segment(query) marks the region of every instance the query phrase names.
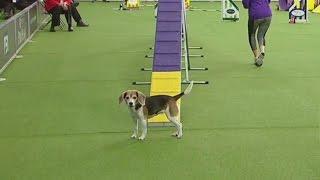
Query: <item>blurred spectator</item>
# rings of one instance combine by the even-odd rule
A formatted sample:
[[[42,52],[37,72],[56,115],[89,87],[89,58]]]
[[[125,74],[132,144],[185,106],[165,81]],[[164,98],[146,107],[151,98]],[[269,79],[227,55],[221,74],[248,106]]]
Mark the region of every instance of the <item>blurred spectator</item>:
[[[29,6],[38,0],[17,0],[15,4],[14,2],[16,8],[19,10],[23,10],[25,8]]]
[[[12,2],[12,0],[0,0],[0,9],[3,9],[4,14],[4,18],[7,19],[14,15],[15,12],[14,5]]]
[[[76,7],[80,3],[76,2],[74,4],[73,0],[46,0],[45,3],[45,8],[48,13],[52,14],[52,19],[50,31],[53,32],[55,32],[55,26],[59,26],[60,24],[60,14],[65,14],[66,19],[68,24],[68,31],[73,31],[72,24],[71,15],[77,23],[77,26],[81,27],[85,27],[89,25],[83,22],[81,17]]]
[[[12,0],[0,0],[0,9],[3,9],[4,14],[4,18],[7,19],[14,15],[16,11],[15,10],[15,9],[22,10],[27,7],[33,3],[37,1],[38,0],[17,0],[13,2]]]
[[[45,7],[46,11],[52,15],[51,27],[50,30],[51,32],[55,32],[55,26],[59,26],[60,24],[60,14],[64,14],[68,24],[68,31],[73,31],[72,25],[71,14],[71,8],[72,0],[46,0],[45,3]]]

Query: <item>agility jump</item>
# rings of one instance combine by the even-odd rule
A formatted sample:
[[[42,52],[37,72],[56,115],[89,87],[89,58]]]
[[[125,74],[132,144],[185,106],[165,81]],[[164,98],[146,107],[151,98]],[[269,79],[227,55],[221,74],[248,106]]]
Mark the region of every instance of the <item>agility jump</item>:
[[[308,0],[295,0],[293,4],[289,9],[289,23],[304,23],[308,22]]]
[[[237,21],[240,19],[239,7],[235,4],[233,0],[223,0],[221,1],[222,7],[222,20],[226,20]]]
[[[122,0],[121,4],[120,2],[119,10],[123,10],[136,9],[140,7],[140,0]]]
[[[279,5],[278,10],[290,11],[289,12],[289,23],[293,23],[291,24],[298,23],[305,23],[309,22],[309,11],[315,13],[320,13],[320,1],[312,0],[279,0]]]

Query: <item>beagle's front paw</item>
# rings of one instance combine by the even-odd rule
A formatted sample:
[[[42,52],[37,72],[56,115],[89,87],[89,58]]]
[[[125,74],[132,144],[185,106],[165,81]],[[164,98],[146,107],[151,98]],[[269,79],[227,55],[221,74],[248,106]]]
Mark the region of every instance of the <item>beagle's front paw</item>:
[[[141,141],[145,139],[145,136],[141,136],[137,139],[140,140],[141,140]]]
[[[132,134],[131,137],[132,139],[136,139],[137,137],[137,135],[136,134]]]
[[[175,132],[171,134],[171,136],[176,137],[178,136],[178,132]]]

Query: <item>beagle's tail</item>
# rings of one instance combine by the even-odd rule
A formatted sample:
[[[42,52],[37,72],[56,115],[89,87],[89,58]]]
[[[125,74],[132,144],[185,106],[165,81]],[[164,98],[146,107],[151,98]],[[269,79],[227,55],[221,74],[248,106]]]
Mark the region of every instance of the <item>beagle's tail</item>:
[[[193,81],[191,81],[187,88],[185,90],[179,94],[175,96],[172,97],[176,100],[176,101],[182,97],[184,95],[186,95],[190,93],[192,89],[193,85]]]

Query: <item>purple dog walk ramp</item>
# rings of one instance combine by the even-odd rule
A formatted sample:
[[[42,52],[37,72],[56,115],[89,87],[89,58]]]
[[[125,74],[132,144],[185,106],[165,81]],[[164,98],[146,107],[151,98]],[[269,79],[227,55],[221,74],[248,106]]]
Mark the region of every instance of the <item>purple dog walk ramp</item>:
[[[157,72],[168,71],[181,71],[181,44],[182,14],[182,0],[158,0],[158,9],[156,29],[156,33],[154,51],[153,67],[153,71]]]

